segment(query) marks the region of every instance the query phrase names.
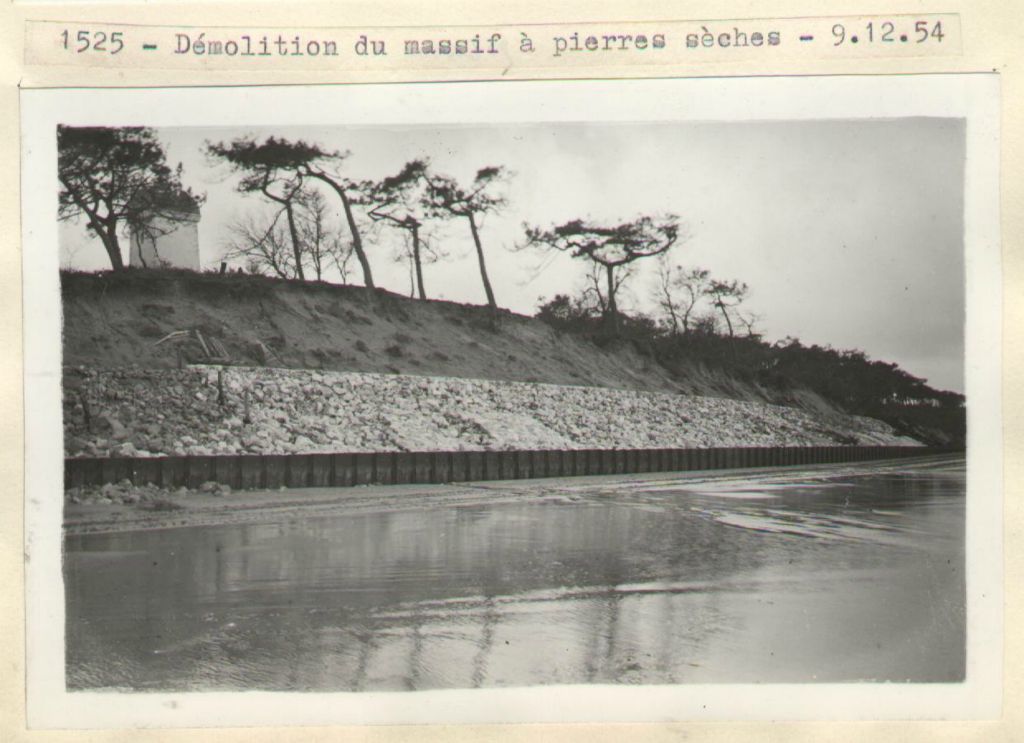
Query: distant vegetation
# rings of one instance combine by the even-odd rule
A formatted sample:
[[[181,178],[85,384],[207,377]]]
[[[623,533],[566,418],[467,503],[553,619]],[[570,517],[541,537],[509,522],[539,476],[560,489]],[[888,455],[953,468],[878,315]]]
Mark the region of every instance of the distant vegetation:
[[[705,277],[703,293],[699,290],[684,322],[663,304],[657,314],[631,313],[621,318],[621,334],[612,333],[604,318],[605,308],[586,290],[577,296],[559,295],[541,305],[536,316],[557,329],[586,337],[599,345],[617,344],[623,336],[670,371],[683,375],[696,364],[729,377],[781,393],[811,390],[847,412],[882,419],[904,433],[935,444],[962,444],[965,439],[965,397],[959,393],[937,390],[892,363],[872,360],[861,351],[803,344],[791,336],[775,343],[766,342],[755,330],[752,316],[741,310],[747,287],[735,292],[735,282],[722,282]],[[716,284],[730,286],[728,303]],[[743,326],[743,334],[736,332],[736,325]],[[691,295],[684,289],[687,303]]]

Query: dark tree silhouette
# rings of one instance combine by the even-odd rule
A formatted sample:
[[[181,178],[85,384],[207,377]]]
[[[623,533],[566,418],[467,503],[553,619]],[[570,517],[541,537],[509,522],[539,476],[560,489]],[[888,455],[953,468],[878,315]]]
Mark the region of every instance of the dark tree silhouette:
[[[166,154],[153,129],[142,127],[77,127],[61,126],[57,129],[59,196],[59,219],[68,220],[85,216],[88,230],[102,241],[113,269],[120,270],[125,268],[118,236],[127,226],[150,234],[165,232],[156,222],[175,223],[182,211],[190,211],[204,199],[181,185],[181,165],[174,171],[166,164]]]
[[[506,181],[511,174],[501,166],[489,166],[479,170],[469,187],[460,186],[454,178],[441,175],[431,175],[427,180],[427,187],[424,196],[424,205],[429,215],[444,218],[465,218],[468,222],[478,259],[479,268],[484,289],[493,320],[497,320],[497,305],[487,271],[484,251],[480,235],[479,219],[484,215],[501,211],[507,204],[507,199],[497,192],[497,188]]]
[[[757,324],[761,322],[763,318],[761,314],[750,312],[738,312],[738,319],[745,329],[747,333],[747,338],[760,339],[762,335],[757,328]]]
[[[261,144],[251,139],[237,139],[229,144],[219,143],[207,143],[207,153],[226,162],[242,176],[236,188],[241,193],[258,193],[280,206],[285,217],[293,254],[292,263],[297,278],[305,279],[303,245],[296,219],[296,202],[303,187],[303,179],[293,166],[280,140],[271,137]]]
[[[581,306],[589,308],[597,313],[598,317],[607,318],[611,305],[609,297],[614,293],[618,305],[621,305],[619,289],[633,276],[634,272],[633,266],[629,265],[622,266],[615,273],[614,291],[609,293],[607,288],[606,271],[603,266],[596,262],[590,264],[584,278],[584,285],[579,297]]]
[[[355,188],[353,182],[337,173],[337,169],[350,153],[330,152],[314,148],[306,153],[307,158],[301,166],[301,171],[309,177],[317,179],[329,186],[339,198],[342,204],[345,219],[351,235],[351,246],[362,269],[364,286],[373,290],[375,286],[371,268],[353,208],[354,204],[358,203],[358,192],[354,195],[349,192]],[[300,149],[309,148],[299,141],[295,146]]]
[[[255,176],[264,171],[269,171],[285,179],[285,183],[294,183],[297,190],[305,179],[315,179],[325,184],[339,197],[352,240],[351,244],[363,271],[364,286],[371,289],[375,287],[371,269],[363,244],[353,207],[358,201],[358,191],[354,183],[340,174],[338,170],[349,156],[347,152],[330,151],[310,143],[270,137],[260,144],[250,137],[237,139],[228,144],[208,144],[208,150],[211,154],[225,159],[238,169]]]
[[[734,328],[730,311],[739,307],[747,297],[749,288],[747,284],[736,280],[727,281],[717,280],[712,280],[707,289],[707,293],[713,305],[721,314],[726,324],[730,338],[734,337]]]
[[[711,280],[709,270],[698,268],[687,269],[679,265],[672,266],[666,259],[668,254],[663,254],[659,260],[657,278],[652,294],[656,305],[667,319],[673,336],[678,336],[680,324],[683,334],[688,335],[691,331],[695,310],[707,295]]]
[[[612,226],[600,225],[577,219],[546,230],[525,225],[526,241],[523,247],[534,246],[570,253],[573,257],[587,259],[601,266],[605,272],[607,309],[606,318],[614,334],[618,334],[620,326],[620,315],[616,298],[623,284],[617,280],[616,272],[637,260],[666,253],[676,242],[681,231],[676,215],[665,215],[660,217],[642,216],[632,221]]]
[[[304,256],[317,281],[322,280],[330,262],[338,269],[344,284],[345,276],[344,266],[352,252],[351,244],[343,241],[340,234],[328,218],[328,211],[326,202],[320,191],[306,188],[297,195],[297,202],[301,208],[298,213],[299,230],[304,248]]]
[[[428,160],[414,160],[407,163],[399,173],[385,178],[378,182],[363,183],[360,189],[362,193],[361,202],[367,209],[368,216],[373,220],[403,231],[408,235],[416,285],[420,299],[426,299],[422,265],[424,245],[421,232],[425,217],[424,213],[428,172]]]

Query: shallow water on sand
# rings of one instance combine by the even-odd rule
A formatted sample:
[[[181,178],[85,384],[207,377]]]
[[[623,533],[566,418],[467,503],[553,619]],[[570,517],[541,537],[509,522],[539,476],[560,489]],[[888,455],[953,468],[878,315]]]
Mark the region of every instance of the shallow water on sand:
[[[963,459],[926,464],[780,471],[753,475],[666,476],[628,485],[608,480],[514,483],[521,496],[489,502],[503,486],[491,484],[476,502],[369,510],[269,524],[241,524],[71,536],[65,540],[68,687],[155,690],[392,690],[570,683],[782,682],[879,680],[948,681],[963,679],[965,665],[964,544],[965,477]]]

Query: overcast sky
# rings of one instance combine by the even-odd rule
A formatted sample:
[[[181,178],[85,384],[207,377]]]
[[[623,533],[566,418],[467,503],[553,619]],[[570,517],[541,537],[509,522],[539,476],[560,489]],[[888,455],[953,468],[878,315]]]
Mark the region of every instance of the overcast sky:
[[[207,196],[199,226],[201,259],[205,265],[218,265],[231,221],[265,208],[258,197],[241,197],[234,189],[237,179],[223,167],[209,162],[202,151],[204,140],[228,140],[244,134],[301,138],[353,153],[345,171],[352,178],[376,178],[397,172],[410,158],[429,157],[435,169],[467,182],[482,165],[505,165],[515,173],[507,189],[509,207],[503,215],[487,217],[481,230],[498,305],[532,315],[541,298],[579,289],[585,267],[579,260],[510,251],[522,238],[522,222],[545,226],[579,217],[616,222],[642,214],[669,212],[679,215],[690,237],[674,249],[673,262],[706,268],[720,278],[739,279],[751,285],[749,308],[764,317],[759,326],[769,341],[793,335],[805,342],[864,350],[872,358],[895,362],[938,388],[963,391],[963,215],[964,121],[951,119],[900,119],[877,121],[521,125],[517,126],[227,129],[159,129],[170,163],[182,162],[184,183]],[[427,296],[476,303],[485,302],[467,225],[456,222],[444,226],[439,240],[450,259],[425,268]],[[62,266],[108,268],[100,243],[86,241],[81,225],[65,225],[61,229]],[[369,246],[377,285],[408,294],[408,268],[394,261],[397,244]],[[649,310],[653,260],[631,282],[629,307]]]

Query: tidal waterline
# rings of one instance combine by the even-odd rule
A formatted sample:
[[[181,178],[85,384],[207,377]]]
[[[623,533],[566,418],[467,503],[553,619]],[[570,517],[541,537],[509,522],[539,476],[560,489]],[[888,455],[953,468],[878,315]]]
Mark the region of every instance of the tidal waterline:
[[[965,664],[964,461],[946,458],[922,463],[661,477],[628,483],[619,478],[548,482],[491,484],[475,498],[432,499],[422,508],[411,502],[306,516],[300,512],[272,523],[244,523],[68,536],[65,541],[67,683],[70,689],[359,691],[518,686],[533,684],[872,681],[950,682],[963,679]]]

